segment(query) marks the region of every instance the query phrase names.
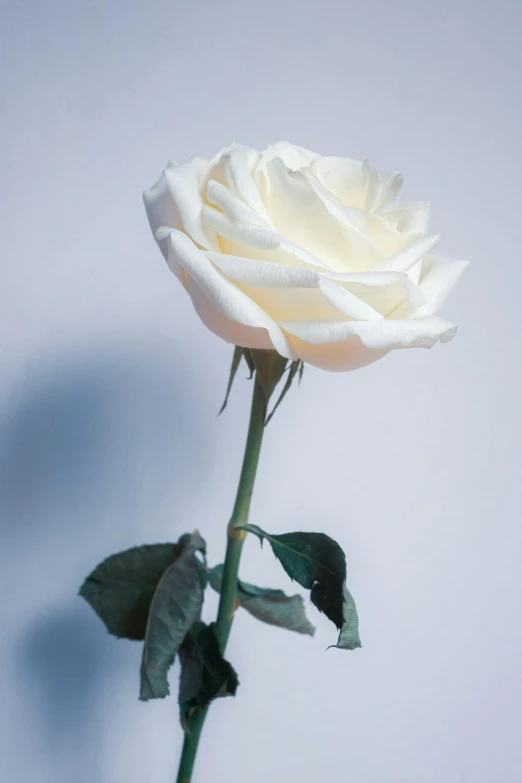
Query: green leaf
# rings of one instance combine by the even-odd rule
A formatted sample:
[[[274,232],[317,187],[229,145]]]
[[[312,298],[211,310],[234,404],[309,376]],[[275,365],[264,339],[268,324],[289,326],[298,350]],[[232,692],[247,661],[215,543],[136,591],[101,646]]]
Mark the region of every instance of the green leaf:
[[[338,543],[325,534],[300,532],[277,535],[268,534],[256,525],[247,525],[240,528],[256,534],[261,540],[268,539],[274,553],[289,576],[311,592],[312,603],[332,621],[340,631],[336,647],[351,650],[361,646],[358,629],[358,617],[354,601],[345,584],[346,574],[346,561],[344,553]]]
[[[110,633],[119,638],[127,638],[133,640],[143,640],[150,606],[156,587],[164,572],[174,562],[179,550],[178,545],[166,543],[135,547],[111,556],[104,560],[87,578],[80,589],[80,595],[88,602],[104,623]]]
[[[300,362],[299,371],[299,377],[298,384],[300,385],[301,383],[304,371],[304,361],[302,361]]]
[[[204,594],[205,581],[202,568],[196,556],[198,552],[205,553],[205,542],[196,531],[191,535],[187,534],[181,537],[178,543],[179,553],[173,564],[166,570],[158,584],[150,608],[146,630],[140,676],[140,700],[145,701],[155,698],[163,698],[169,694],[167,673],[186,635],[194,623],[199,620]]]
[[[243,347],[236,346],[234,350],[231,368],[226,392],[225,398],[222,406],[220,410],[218,415],[220,415],[224,410],[227,404],[228,400],[235,376],[237,372],[243,353]]]
[[[243,356],[247,364],[251,374],[248,379],[252,379],[255,371],[255,366],[249,349],[244,347],[243,352]]]
[[[179,691],[180,716],[183,727],[187,731],[187,723],[192,713],[196,709],[206,707],[214,698],[235,695],[239,683],[237,675],[230,663],[224,659],[220,650],[215,630],[215,624],[207,625],[202,622],[197,622],[192,627],[179,651],[181,663],[181,673]]]
[[[276,403],[274,407],[269,415],[266,420],[265,425],[266,426],[272,418],[280,404],[289,390],[296,375],[299,369],[300,363],[299,359],[291,363],[286,382]]]
[[[250,349],[250,354],[256,370],[256,373],[265,394],[266,401],[268,401],[284,372],[288,361],[274,350],[256,349]]]
[[[354,649],[361,646],[358,629],[358,615],[353,597],[344,584],[343,589],[343,595],[344,599],[343,606],[343,623],[340,632],[339,638],[336,647],[343,649]]]
[[[259,620],[272,625],[312,636],[314,635],[315,629],[306,616],[303,599],[300,595],[288,596],[282,591],[277,589],[261,588],[238,580],[237,593],[237,599],[242,607]],[[218,565],[209,571],[209,581],[214,590],[221,592],[223,565]]]

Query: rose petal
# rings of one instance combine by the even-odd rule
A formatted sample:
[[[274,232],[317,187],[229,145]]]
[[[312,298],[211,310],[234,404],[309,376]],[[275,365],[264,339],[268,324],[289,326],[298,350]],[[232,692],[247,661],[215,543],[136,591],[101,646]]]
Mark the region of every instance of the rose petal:
[[[170,194],[176,206],[184,230],[197,244],[206,249],[218,249],[217,240],[213,232],[202,224],[202,209],[203,205],[202,190],[209,167],[209,162],[201,158],[193,157],[186,164],[165,170],[165,175]]]
[[[432,249],[437,245],[440,240],[440,235],[425,234],[417,236],[408,243],[404,248],[394,255],[382,260],[373,267],[373,271],[388,271],[407,272]]]
[[[404,247],[406,240],[404,236],[380,216],[358,208],[345,206],[332,199],[331,195],[326,189],[314,176],[308,173],[301,175],[306,177],[330,214],[351,232],[355,232],[366,243],[375,249],[381,259],[396,253]]]
[[[343,372],[350,371],[364,367],[386,356],[389,351],[368,349],[358,337],[352,337],[342,342],[323,344],[314,344],[306,342],[292,335],[288,334],[287,336],[292,345],[297,356],[305,362],[320,369],[333,372]]]
[[[274,224],[279,233],[290,239],[333,268],[339,271],[357,271],[370,268],[384,257],[370,238],[359,229],[341,220],[339,215],[332,214],[339,208],[334,203],[327,207],[310,182],[305,176],[289,170],[281,159],[276,158],[268,164],[267,170],[270,182],[268,209]]]
[[[469,261],[429,255],[424,258],[419,281],[419,288],[427,300],[423,310],[427,314],[436,312],[442,305],[469,263]]]
[[[270,228],[269,224],[257,213],[253,210],[232,192],[229,188],[214,180],[210,180],[206,187],[207,199],[210,203],[219,207],[226,216],[233,222],[238,222]]]
[[[395,272],[372,272],[364,274],[356,275],[339,275],[338,283],[371,306],[385,318],[402,319],[411,317],[421,307],[426,303],[426,298],[416,285],[410,280],[407,274]],[[400,309],[400,316],[396,314]],[[329,275],[332,280],[334,276]]]
[[[219,272],[202,251],[197,248],[188,236],[174,229],[169,236],[169,244],[168,259],[169,265],[174,262],[184,269],[189,277],[187,289],[191,297],[193,292],[191,281],[195,282],[212,307],[207,314],[203,300],[198,300],[198,313],[205,323],[214,324],[213,331],[218,322],[213,311],[216,310],[227,319],[244,326],[266,329],[275,348],[280,354],[288,358],[293,358],[293,350],[279,327],[268,314],[248,296]],[[222,339],[229,339],[224,334]],[[242,341],[235,344],[243,345]]]
[[[286,331],[307,342],[318,344],[341,342],[355,336],[359,337],[365,346],[374,350],[388,350],[411,347],[432,347],[437,341],[448,342],[455,334],[458,327],[433,315],[410,320],[348,321],[320,321],[312,320],[280,321],[280,326]]]
[[[426,233],[428,230],[430,214],[430,206],[429,202],[409,202],[387,209],[379,210],[377,214],[398,231],[406,234],[413,233]]]
[[[267,288],[251,287],[241,283],[236,284],[276,322],[299,320],[311,318],[315,320],[337,320],[345,314],[334,306],[328,299],[320,288],[298,288],[294,287],[278,288]]]
[[[271,220],[253,178],[254,173],[261,157],[261,153],[249,147],[241,145],[234,145],[220,156],[219,164],[223,172],[224,177],[228,185],[234,193],[244,201],[265,223],[270,224]]]
[[[363,162],[347,158],[335,157],[321,157],[314,161],[311,167],[311,172],[316,175],[325,188],[336,196],[342,204],[363,209],[366,200],[369,182]]]
[[[330,267],[298,245],[294,243],[274,230],[265,229],[260,226],[253,226],[231,221],[229,217],[213,208],[205,205],[202,212],[204,220],[219,236],[246,248],[250,247],[265,251],[275,251],[281,249],[296,256],[299,260],[315,267],[321,267],[331,271]]]
[[[190,295],[195,309],[204,325],[211,331],[226,342],[246,348],[275,350],[275,347],[266,328],[247,326],[232,320],[224,315],[209,299],[197,284],[191,279],[190,284]]]
[[[275,321],[282,319],[298,319],[307,317],[337,319],[340,313],[320,289],[321,275],[316,272],[300,268],[223,254],[207,253],[208,257],[220,271],[233,281]]]
[[[368,302],[368,297],[372,297],[372,306],[379,310],[388,311],[393,305],[388,298],[377,306],[378,297],[392,287],[399,287],[404,290],[408,299],[414,307],[419,307],[427,303],[424,295],[412,281],[406,273],[389,271],[372,271],[367,272],[348,274],[330,274],[326,275],[329,279],[337,281],[353,292],[361,296]]]
[[[365,206],[367,210],[374,211],[384,208],[390,207],[396,203],[402,188],[403,180],[401,172],[393,172],[389,174],[382,175],[375,171],[376,176],[373,179],[373,191],[369,195]]]
[[[153,186],[149,189],[144,191],[143,198],[147,215],[152,232],[165,258],[167,257],[167,243],[166,238],[167,236],[164,231],[159,239],[157,234],[158,228],[165,227],[181,229],[182,227],[179,212],[170,192],[164,171],[161,176]]]
[[[383,316],[363,300],[333,281],[323,277],[320,281],[320,287],[322,292],[329,303],[340,312],[352,319],[377,321],[382,320]]]
[[[261,155],[256,172],[256,177],[263,173],[266,173],[268,164],[275,158],[281,159],[288,168],[296,171],[301,168],[310,166],[320,156],[316,153],[285,141],[279,141],[269,146]]]
[[[289,287],[319,288],[319,275],[315,272],[303,268],[273,263],[263,260],[259,261],[247,258],[211,252],[205,254],[221,272],[231,279],[253,287],[272,288]]]
[[[418,288],[413,284],[405,273],[387,272],[345,273],[328,273],[270,262],[263,258],[259,260],[226,254],[207,252],[207,257],[229,278],[251,288],[317,288],[322,285],[324,294],[332,306],[337,307],[333,299],[328,296],[328,281],[335,281],[337,288],[342,288],[350,297],[354,297],[369,305],[368,318],[386,316],[404,302],[408,302],[412,311],[426,303],[426,298]],[[353,315],[354,311],[352,306],[351,316],[364,318],[361,308],[358,316]],[[253,292],[249,290],[248,294],[261,304]],[[349,314],[345,309],[347,303],[340,308],[342,312]]]

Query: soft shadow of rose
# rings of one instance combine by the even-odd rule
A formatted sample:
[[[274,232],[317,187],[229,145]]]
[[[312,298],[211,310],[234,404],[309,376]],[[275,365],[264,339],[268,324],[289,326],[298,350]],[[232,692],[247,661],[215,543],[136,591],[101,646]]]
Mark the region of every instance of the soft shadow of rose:
[[[198,411],[200,382],[191,380],[192,368],[177,356],[152,346],[146,353],[131,354],[117,350],[42,358],[18,385],[0,422],[0,514],[4,553],[2,569],[10,587],[9,621],[15,641],[5,650],[13,672],[3,706],[9,712],[9,703],[23,703],[15,735],[25,739],[8,750],[7,769],[28,765],[31,749],[45,754],[55,782],[105,782],[99,715],[111,692],[122,683],[122,667],[134,679],[133,653],[126,654],[104,630],[96,616],[76,595],[81,582],[98,561],[114,551],[158,538],[179,537],[184,520],[173,514],[173,497],[177,510],[187,504],[210,464],[209,434]],[[47,772],[35,769],[35,780]],[[120,667],[116,684],[113,678],[115,667]]]

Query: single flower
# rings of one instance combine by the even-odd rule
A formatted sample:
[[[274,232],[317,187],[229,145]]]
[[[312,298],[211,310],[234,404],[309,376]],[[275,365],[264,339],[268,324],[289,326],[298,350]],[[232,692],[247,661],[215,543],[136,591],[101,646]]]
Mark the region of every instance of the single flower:
[[[181,166],[170,162],[155,185],[143,194],[150,225],[168,265],[185,287],[203,323],[224,340],[245,348],[272,349],[292,361],[299,359],[326,370],[343,371],[359,368],[381,358],[395,348],[426,347],[452,339],[457,327],[435,315],[469,262],[432,255],[440,236],[428,232],[429,206],[426,202],[401,203],[398,199],[403,177],[398,172],[382,175],[367,163],[339,157],[325,157],[282,141],[261,152],[237,143],[220,151],[209,161],[196,156]]]

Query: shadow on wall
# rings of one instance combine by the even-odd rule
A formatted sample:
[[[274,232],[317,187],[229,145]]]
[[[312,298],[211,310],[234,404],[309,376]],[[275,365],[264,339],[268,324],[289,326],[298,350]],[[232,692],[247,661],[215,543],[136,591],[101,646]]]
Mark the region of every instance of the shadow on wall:
[[[129,521],[140,521],[140,516],[176,492],[177,503],[183,502],[206,466],[202,460],[209,450],[204,443],[205,431],[197,414],[200,383],[191,379],[191,369],[173,356],[160,356],[142,356],[69,357],[36,367],[20,384],[0,427],[0,506],[7,543],[25,542],[27,536],[47,538],[50,533],[66,533],[87,519],[92,533],[119,514],[121,531],[128,532]]]
[[[98,628],[94,618],[86,618],[85,614],[78,612],[78,605],[70,603],[70,608],[58,610],[30,626],[17,653],[18,676],[24,676],[31,697],[27,708],[32,714],[32,725],[37,727],[38,736],[33,739],[46,750],[54,783],[93,783],[105,783],[107,777],[103,768],[103,724],[100,720],[100,709],[116,673],[122,669],[122,647],[111,643],[111,639]]]
[[[25,703],[15,736],[24,738],[17,750],[8,748],[8,754],[18,753],[26,766],[32,748],[46,754],[55,782],[103,782],[99,712],[103,700],[109,698],[114,671],[126,666],[134,687],[136,677],[134,653],[126,654],[105,631],[97,617],[75,594],[82,581],[98,561],[112,552],[147,541],[176,539],[185,521],[181,511],[204,476],[210,459],[209,435],[202,416],[198,414],[200,380],[191,378],[192,368],[172,354],[171,345],[167,356],[156,347],[144,355],[122,355],[115,351],[103,355],[67,356],[41,363],[20,383],[0,426],[0,518],[4,571],[12,588],[10,614],[17,642],[7,653],[14,674],[8,701],[18,699],[16,680],[23,677]],[[44,780],[41,770],[34,770],[33,781]],[[14,755],[7,765],[15,770]],[[27,736],[27,726],[32,726],[33,736]]]

